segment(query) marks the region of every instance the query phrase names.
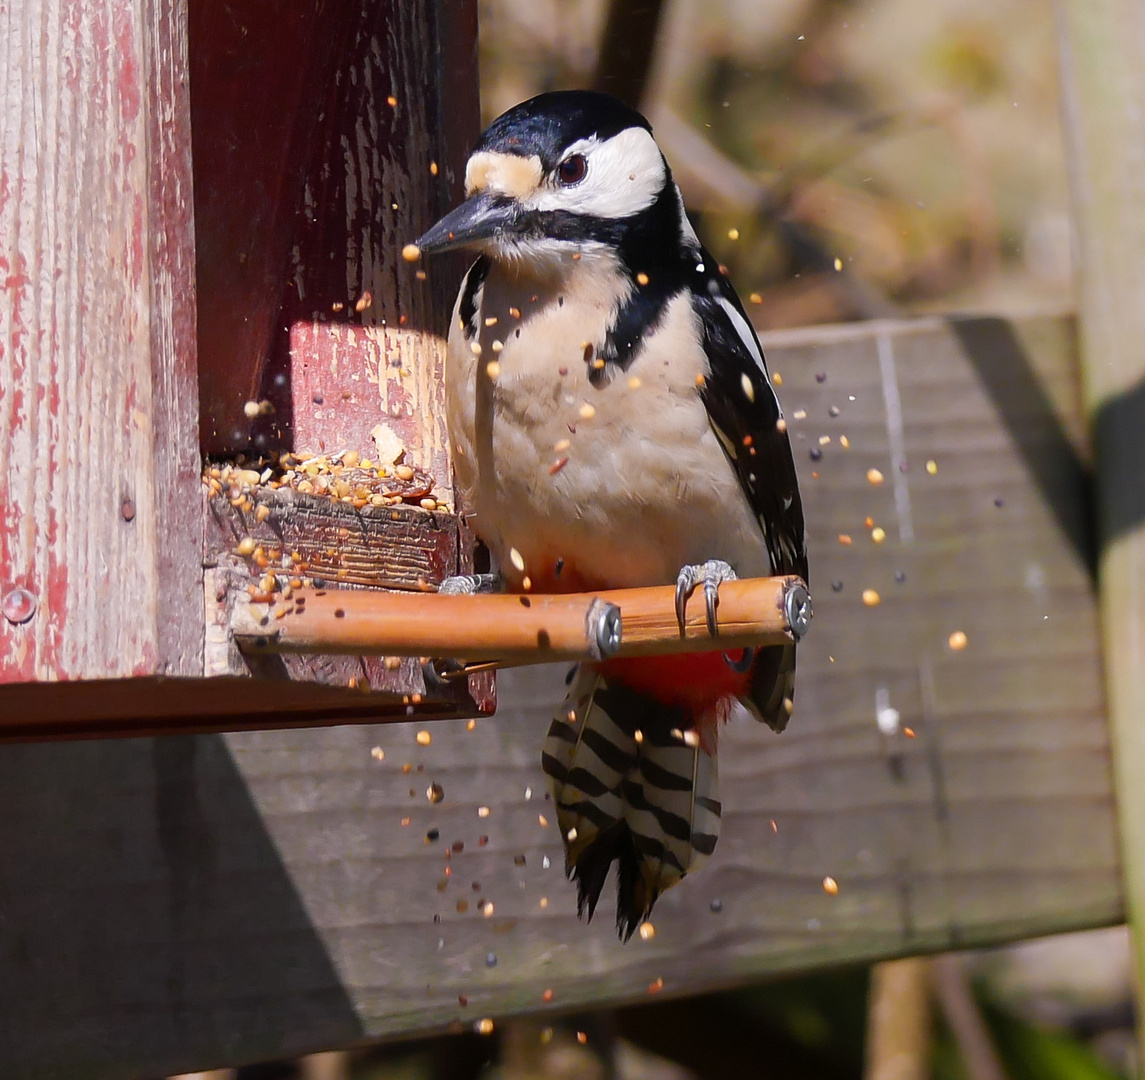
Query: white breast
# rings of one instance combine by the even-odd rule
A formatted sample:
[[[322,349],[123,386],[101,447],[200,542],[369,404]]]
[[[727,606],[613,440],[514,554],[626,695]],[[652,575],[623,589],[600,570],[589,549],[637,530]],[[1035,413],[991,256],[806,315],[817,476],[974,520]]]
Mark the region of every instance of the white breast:
[[[768,574],[770,567],[762,535],[733,471],[710,428],[696,380],[707,371],[694,310],[683,294],[671,302],[657,331],[648,337],[629,368],[599,388],[591,385],[586,355],[597,356],[626,285],[611,263],[585,259],[560,278],[544,282],[531,277],[514,277],[495,264],[479,298],[479,356],[464,336],[455,310],[449,338],[447,369],[447,416],[462,504],[479,536],[489,545],[511,585],[527,574],[539,585],[550,583],[557,559],[568,569],[567,582],[616,587],[672,583],[681,565],[719,558],[728,561],[742,577]],[[514,567],[509,548],[518,551],[525,571]]]

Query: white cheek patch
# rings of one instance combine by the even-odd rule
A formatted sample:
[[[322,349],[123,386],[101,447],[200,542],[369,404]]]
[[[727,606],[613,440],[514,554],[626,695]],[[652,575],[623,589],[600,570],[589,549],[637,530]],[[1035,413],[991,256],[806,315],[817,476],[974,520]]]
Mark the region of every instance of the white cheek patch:
[[[624,218],[633,216],[653,204],[663,187],[666,176],[662,155],[650,133],[642,128],[629,128],[606,140],[600,140],[594,136],[571,145],[564,155],[584,154],[587,162],[587,173],[580,183],[570,187],[562,187],[555,183],[540,190],[524,203],[531,209],[546,211],[560,210],[604,218]]]
[[[466,164],[465,189],[467,197],[477,192],[492,191],[519,200],[524,200],[537,191],[543,176],[540,159],[535,155],[529,157],[486,151],[482,151],[472,155]]]

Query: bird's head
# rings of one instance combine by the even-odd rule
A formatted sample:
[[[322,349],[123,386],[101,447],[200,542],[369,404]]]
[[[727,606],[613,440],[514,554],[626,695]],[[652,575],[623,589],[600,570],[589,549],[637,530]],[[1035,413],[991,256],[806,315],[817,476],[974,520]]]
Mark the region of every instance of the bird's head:
[[[484,131],[467,162],[465,181],[466,200],[415,241],[421,252],[432,253],[457,248],[479,249],[497,260],[542,266],[586,255],[617,253],[629,239],[643,235],[678,236],[683,209],[667,164],[644,116],[607,94],[585,91],[561,91],[541,94],[505,112]]]

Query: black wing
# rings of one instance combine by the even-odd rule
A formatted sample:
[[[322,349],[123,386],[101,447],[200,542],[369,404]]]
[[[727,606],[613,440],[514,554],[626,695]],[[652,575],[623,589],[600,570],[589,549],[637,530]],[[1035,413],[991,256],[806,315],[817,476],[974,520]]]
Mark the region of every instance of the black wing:
[[[693,288],[693,300],[701,325],[703,343],[710,369],[700,393],[712,426],[738,476],[742,488],[759,522],[775,574],[796,574],[808,580],[804,519],[789,437],[759,342],[735,291],[724,277],[708,274],[700,288]],[[705,252],[700,264],[715,266]]]

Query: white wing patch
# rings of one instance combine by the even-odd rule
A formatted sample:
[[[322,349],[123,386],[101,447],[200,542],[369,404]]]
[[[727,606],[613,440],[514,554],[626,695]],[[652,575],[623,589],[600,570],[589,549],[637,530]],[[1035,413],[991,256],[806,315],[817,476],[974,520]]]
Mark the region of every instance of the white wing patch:
[[[722,296],[716,296],[715,298],[734,326],[746,350],[753,357],[766,379],[766,369],[763,356],[754,332],[750,326],[732,303]]]
[[[650,133],[642,128],[629,128],[604,141],[595,136],[573,143],[564,154],[566,158],[575,154],[584,154],[588,166],[584,180],[573,186],[546,185],[521,201],[525,207],[543,211],[561,210],[611,219],[631,217],[653,204],[665,184],[666,172],[662,155]]]

